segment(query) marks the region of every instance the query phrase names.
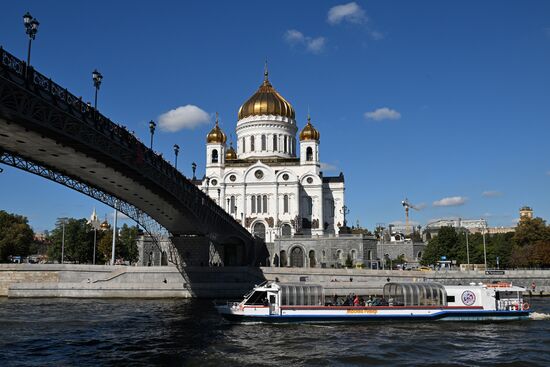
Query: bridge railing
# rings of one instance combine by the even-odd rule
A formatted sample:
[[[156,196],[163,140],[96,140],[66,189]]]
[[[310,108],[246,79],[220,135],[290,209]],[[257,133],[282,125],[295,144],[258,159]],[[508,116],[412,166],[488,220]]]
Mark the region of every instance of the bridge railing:
[[[162,157],[144,144],[124,126],[115,123],[95,109],[88,103],[83,102],[82,97],[78,97],[36,70],[31,66],[27,66],[26,63],[5,50],[0,45],[0,58],[3,69],[7,69],[23,80],[27,89],[31,87],[36,87],[45,92],[57,102],[63,102],[81,114],[81,120],[88,124],[108,138],[115,141],[119,144],[128,148],[136,154],[136,159],[153,167],[174,181],[179,189],[195,196],[202,206],[207,208],[225,222],[243,230],[248,233],[235,219],[219,206],[207,195]],[[177,195],[184,201],[184,195]]]

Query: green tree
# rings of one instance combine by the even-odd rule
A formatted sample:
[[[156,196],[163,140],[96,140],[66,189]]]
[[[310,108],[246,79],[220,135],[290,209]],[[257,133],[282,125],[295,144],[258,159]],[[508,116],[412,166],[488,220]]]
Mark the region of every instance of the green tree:
[[[9,255],[20,256],[27,256],[29,253],[29,249],[34,237],[34,233],[30,226],[29,226],[27,218],[19,215],[8,213],[6,211],[0,210],[0,262],[7,262]]]
[[[512,238],[513,248],[511,249],[510,264],[517,267],[543,267],[550,266],[550,228],[542,218],[522,218],[518,224],[515,232]]]
[[[63,237],[63,221],[65,224],[65,230],[64,261],[70,262],[83,263],[91,262],[93,254],[93,232],[91,227],[85,219],[66,218],[57,220],[55,229],[51,231],[49,239],[51,243],[48,250],[48,255],[51,260],[56,260],[61,261],[61,257]]]
[[[350,254],[348,254],[345,262],[345,267],[348,268],[352,268],[353,266],[353,262],[351,258]]]
[[[137,239],[139,232],[138,226],[133,226],[131,227],[126,224],[124,224],[121,228],[119,233],[120,245],[116,250],[117,256],[121,258],[132,263],[137,261],[139,256],[137,245]]]

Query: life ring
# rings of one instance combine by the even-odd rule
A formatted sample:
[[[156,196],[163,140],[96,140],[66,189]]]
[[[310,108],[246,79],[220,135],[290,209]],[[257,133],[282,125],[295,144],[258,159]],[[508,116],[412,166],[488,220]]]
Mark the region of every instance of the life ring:
[[[525,302],[524,304],[523,302],[523,310],[529,310],[530,306],[529,303]]]

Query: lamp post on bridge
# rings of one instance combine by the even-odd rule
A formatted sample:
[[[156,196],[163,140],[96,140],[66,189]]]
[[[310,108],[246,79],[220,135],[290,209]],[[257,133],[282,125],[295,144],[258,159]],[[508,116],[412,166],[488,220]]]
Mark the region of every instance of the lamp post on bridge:
[[[153,147],[153,138],[156,126],[156,124],[152,119],[149,123],[150,135],[150,148],[152,151]]]
[[[175,161],[175,168],[177,171],[177,161],[180,148],[179,145],[175,144],[174,143],[173,149],[174,147]]]
[[[26,64],[27,70],[30,65],[31,49],[32,41],[35,40],[36,35],[38,30],[39,23],[37,19],[33,17],[32,16],[29,12],[26,12],[23,17],[24,23],[25,29],[26,27],[26,33],[29,37],[28,49],[27,64],[27,66]]]
[[[197,166],[195,162],[191,162],[193,163],[191,164],[192,168],[193,175],[192,177],[194,181],[196,178],[196,170]]]
[[[98,91],[100,87],[102,80],[103,77],[101,73],[95,69],[94,70],[92,73],[93,85],[94,83],[95,91],[94,108],[97,112],[97,105]]]

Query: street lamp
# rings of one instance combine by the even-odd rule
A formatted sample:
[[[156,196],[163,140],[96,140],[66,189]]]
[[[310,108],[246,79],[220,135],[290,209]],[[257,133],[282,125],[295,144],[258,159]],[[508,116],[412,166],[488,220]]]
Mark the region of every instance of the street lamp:
[[[180,148],[177,144],[174,144],[173,149],[174,147],[175,159],[175,167],[177,170],[177,161]]]
[[[23,15],[24,25],[26,29],[26,33],[29,37],[28,51],[27,64],[27,69],[30,65],[31,47],[32,42],[35,38],[38,30],[39,23],[37,19],[33,17],[32,16],[29,12],[26,12],[24,16]]]
[[[149,123],[150,135],[150,148],[152,151],[153,143],[153,138],[156,126],[156,124],[152,119]]]
[[[95,208],[94,210],[94,214],[92,217],[92,218],[89,223],[93,229],[94,233],[94,237],[93,256],[93,265],[95,265],[96,257],[97,234],[97,229],[101,228],[100,227],[100,222],[95,214]]]
[[[196,178],[196,174],[195,176],[197,166],[195,162],[192,162],[192,166],[193,178],[194,181]]]
[[[118,201],[116,200],[115,199],[114,206],[114,220],[112,245],[111,264],[112,265],[116,264],[115,263],[115,249],[117,230],[117,215],[118,217],[117,210],[117,205]]]
[[[94,70],[92,73],[92,76],[93,82],[95,89],[95,100],[94,107],[96,111],[97,109],[97,103],[98,91],[100,87],[102,80],[103,77],[101,73],[95,69]]]
[[[486,245],[486,241],[485,237],[486,229],[486,223],[483,223],[482,231],[483,239],[484,256],[484,260],[485,270],[487,270],[487,262]]]
[[[349,214],[350,211],[346,205],[344,205],[340,211],[341,214],[343,214],[343,227],[347,227],[346,215]]]

